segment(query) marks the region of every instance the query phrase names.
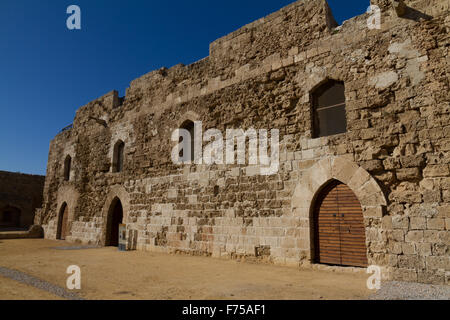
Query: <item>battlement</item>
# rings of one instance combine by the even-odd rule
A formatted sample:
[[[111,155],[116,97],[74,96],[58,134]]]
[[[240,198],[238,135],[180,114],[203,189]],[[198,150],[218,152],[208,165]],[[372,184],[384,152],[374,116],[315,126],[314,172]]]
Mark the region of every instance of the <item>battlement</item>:
[[[9,228],[28,228],[33,224],[35,212],[36,209],[42,206],[43,191],[45,180],[45,176],[28,174],[13,172],[0,171],[0,229]],[[5,215],[10,215],[9,219],[5,219]]]
[[[295,2],[265,17],[250,23],[231,33],[216,40],[210,44],[210,56],[213,58],[221,58],[225,55],[229,54],[231,50],[235,50],[246,51],[245,44],[258,45],[258,33],[263,32],[265,37],[268,35],[264,32],[269,28],[273,29],[273,34],[281,34],[286,33],[290,35],[294,41],[301,41],[307,37],[306,31],[328,31],[337,25],[329,7],[325,0],[305,0]]]
[[[263,18],[248,24],[237,30],[216,40],[210,44],[210,56],[188,65],[178,64],[170,68],[162,67],[161,69],[152,71],[132,81],[126,92],[125,101],[135,101],[135,97],[142,91],[153,91],[155,99],[146,103],[159,104],[166,102],[165,97],[171,93],[177,98],[177,91],[186,89],[186,82],[193,83],[201,89],[207,87],[210,82],[217,82],[219,78],[223,80],[235,75],[235,70],[249,63],[254,64],[260,63],[265,59],[280,51],[286,51],[297,45],[304,47],[312,44],[319,39],[329,35],[333,27],[337,26],[326,0],[299,0]],[[113,110],[119,98],[110,92],[80,108],[77,113],[77,117],[81,117],[86,112],[90,114],[97,112],[91,107],[101,104],[104,111]],[[161,89],[168,93],[161,94]],[[175,82],[176,87],[172,88]]]
[[[364,40],[368,33],[382,33],[400,23],[408,23],[441,15],[449,10],[449,0],[404,0],[407,7],[405,18],[396,17],[391,0],[372,0],[371,4],[379,6],[383,14],[383,30],[367,30],[367,12],[346,21],[336,30],[337,24],[326,0],[299,0],[265,17],[250,23],[233,32],[210,43],[210,55],[189,65],[178,64],[170,68],[163,67],[148,73],[132,81],[123,98],[119,97],[117,91],[113,91],[89,103],[78,110],[74,126],[85,124],[92,117],[105,120],[110,118],[111,112],[119,106],[127,106],[126,110],[140,108],[157,113],[162,112],[166,105],[180,103],[189,99],[238,83],[242,78],[254,76],[272,70],[273,66],[282,65],[309,57],[313,54],[327,48],[327,43],[331,39],[343,46]],[[363,37],[354,37],[357,33],[366,35]]]

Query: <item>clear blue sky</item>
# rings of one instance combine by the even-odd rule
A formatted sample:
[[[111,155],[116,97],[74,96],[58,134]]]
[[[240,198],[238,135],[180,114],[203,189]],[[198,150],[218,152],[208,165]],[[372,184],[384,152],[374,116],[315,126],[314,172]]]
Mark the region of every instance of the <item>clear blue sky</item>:
[[[50,140],[64,127],[72,122],[77,108],[116,88],[122,96],[132,80],[150,71],[164,66],[169,67],[179,63],[188,64],[207,56],[210,42],[283,7],[294,0],[169,0],[163,1],[145,0],[0,0],[0,170],[39,174],[45,174]],[[329,2],[338,23],[366,11],[370,0],[330,0]],[[66,27],[67,7],[73,4],[80,6],[82,13],[82,31],[69,31]]]

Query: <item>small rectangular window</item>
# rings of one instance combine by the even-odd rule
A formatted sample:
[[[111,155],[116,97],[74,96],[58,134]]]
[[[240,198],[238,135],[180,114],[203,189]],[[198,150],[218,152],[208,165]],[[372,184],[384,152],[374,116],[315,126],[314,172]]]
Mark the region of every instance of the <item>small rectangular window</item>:
[[[318,119],[316,135],[320,137],[334,135],[347,132],[347,122],[345,110],[345,104],[337,106],[330,108],[326,108],[315,111],[317,112],[316,118]]]
[[[317,88],[313,94],[313,134],[315,138],[329,136],[347,132],[346,106],[345,101],[345,88],[343,83],[337,81],[331,80]]]

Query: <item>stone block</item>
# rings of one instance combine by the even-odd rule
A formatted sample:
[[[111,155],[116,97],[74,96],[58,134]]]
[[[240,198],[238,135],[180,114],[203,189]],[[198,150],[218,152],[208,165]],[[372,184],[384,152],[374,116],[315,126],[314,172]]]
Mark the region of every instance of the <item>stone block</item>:
[[[409,231],[406,233],[405,240],[407,242],[423,242],[424,236],[424,231]]]
[[[440,218],[427,218],[427,229],[430,230],[445,230],[445,220]]]
[[[402,246],[402,253],[405,255],[415,255],[416,253],[416,247],[414,243],[403,243]]]
[[[422,217],[411,217],[410,220],[410,229],[413,230],[425,230],[426,228],[426,218]]]
[[[419,168],[407,168],[403,169],[400,169],[396,170],[396,175],[398,180],[403,181],[411,180],[415,180],[419,179],[421,175],[420,172]]]
[[[399,281],[416,282],[418,278],[417,271],[413,269],[399,268],[394,268],[392,276],[393,280]]]
[[[367,171],[360,167],[356,170],[347,184],[352,190],[359,190],[365,183],[369,181],[370,177],[370,176]]]
[[[423,176],[427,178],[428,177],[446,177],[450,176],[450,172],[449,167],[446,163],[445,165],[428,165],[423,171]]]
[[[408,230],[409,228],[409,217],[400,215],[395,215],[393,216],[392,217],[392,227],[395,229],[403,229]]]
[[[448,256],[427,256],[426,259],[426,265],[428,270],[450,270],[450,257]]]

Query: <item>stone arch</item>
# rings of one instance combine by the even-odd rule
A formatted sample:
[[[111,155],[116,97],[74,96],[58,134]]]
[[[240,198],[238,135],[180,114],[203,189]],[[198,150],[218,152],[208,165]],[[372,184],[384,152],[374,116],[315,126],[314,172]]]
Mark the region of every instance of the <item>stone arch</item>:
[[[307,254],[308,258],[312,259],[312,247],[313,241],[312,236],[312,216],[316,199],[322,190],[333,180],[337,180],[347,185],[354,193],[358,199],[361,205],[366,228],[366,241],[370,252],[370,242],[383,242],[380,230],[376,230],[372,225],[381,226],[381,222],[387,203],[386,198],[377,182],[367,171],[353,162],[341,157],[331,157],[319,161],[309,169],[302,175],[301,180],[296,186],[291,203],[292,215],[305,223],[302,223],[303,234],[307,234],[306,238],[307,247],[302,248]],[[368,251],[368,258],[370,264],[379,264]]]
[[[130,198],[129,194],[123,186],[119,185],[115,185],[110,188],[102,210],[103,225],[102,230],[102,243],[104,246],[106,242],[106,238],[108,218],[111,212],[111,208],[113,208],[118,199],[120,201],[122,206],[123,212],[123,223],[128,225],[129,221],[130,203]]]
[[[329,69],[322,67],[316,67],[312,69],[311,74],[306,80],[304,85],[304,89],[310,97],[310,93],[314,91],[318,88],[324,84],[329,81],[335,81],[344,82],[348,79],[345,79],[345,75],[341,73],[343,71],[339,70]]]
[[[386,199],[379,185],[370,175],[366,170],[354,163],[342,157],[334,157],[321,160],[305,172],[302,176],[302,180],[296,187],[292,201],[292,208],[298,215],[302,216],[309,217],[311,203],[324,186],[334,178],[349,186],[358,198],[365,212],[371,212],[370,216],[382,217],[383,208],[388,205]]]
[[[176,124],[177,128],[176,129],[180,128],[186,121],[193,121],[191,122],[200,121],[201,119],[199,115],[199,114],[193,111],[188,111],[182,115],[178,120]]]
[[[56,239],[58,235],[58,229],[59,215],[64,204],[66,204],[68,208],[68,215],[67,222],[68,234],[71,235],[71,226],[75,216],[75,212],[78,202],[79,194],[77,190],[71,185],[64,185],[59,188],[57,198],[57,202],[56,215],[53,221],[54,231],[52,237]]]

